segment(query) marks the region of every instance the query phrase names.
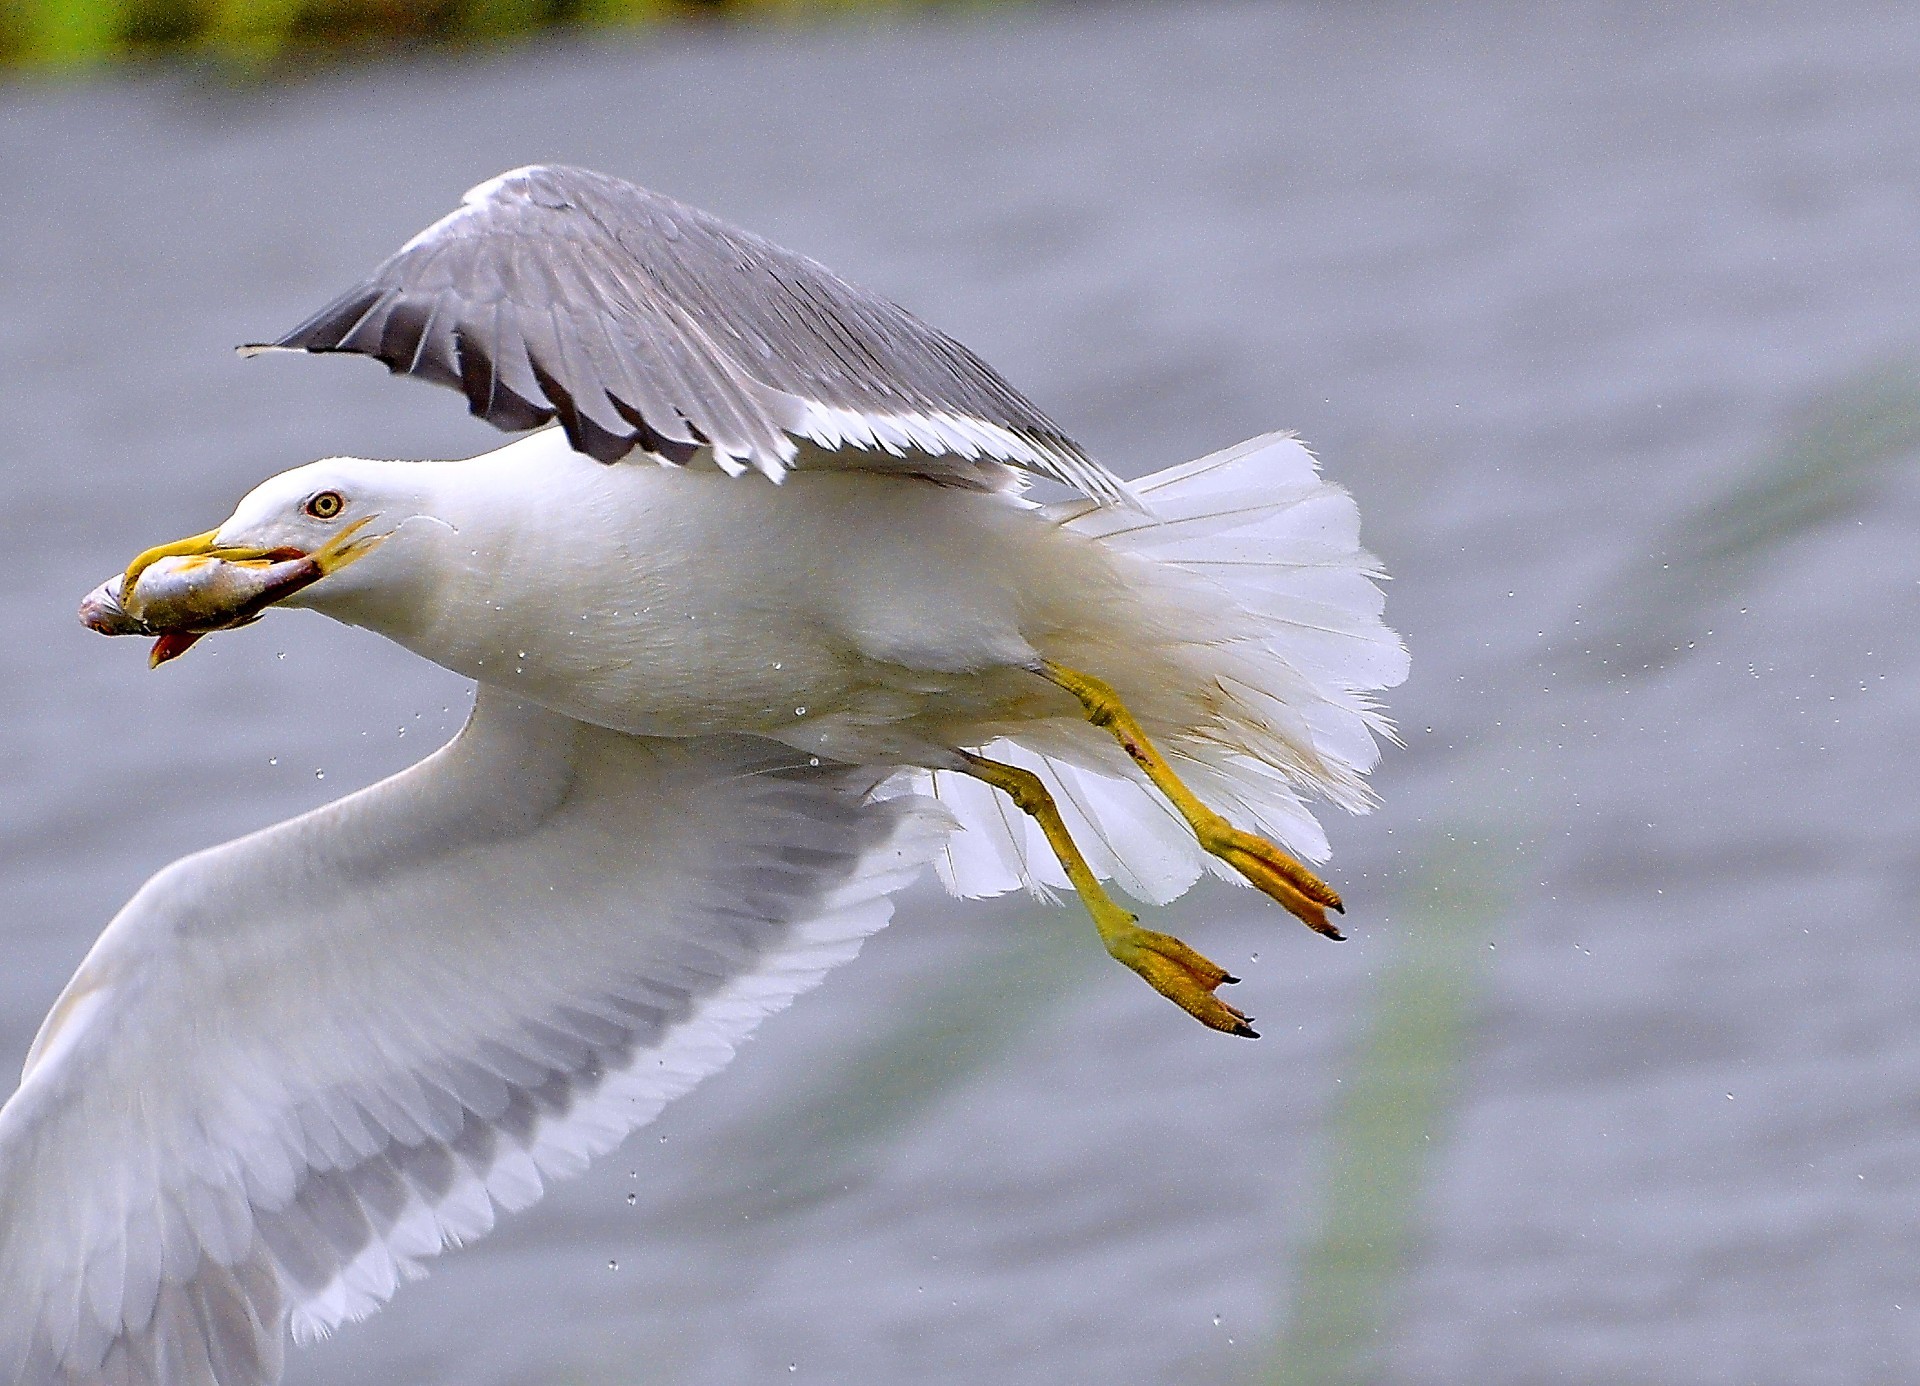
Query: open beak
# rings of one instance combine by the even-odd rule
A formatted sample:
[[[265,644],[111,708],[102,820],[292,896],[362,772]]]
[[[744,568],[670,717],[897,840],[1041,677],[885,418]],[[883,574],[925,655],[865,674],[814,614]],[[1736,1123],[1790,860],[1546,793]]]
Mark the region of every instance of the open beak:
[[[183,653],[207,633],[251,623],[270,606],[361,557],[387,536],[363,534],[372,516],[347,526],[312,553],[289,547],[268,549],[219,544],[216,530],[151,548],[136,556],[119,580],[102,585],[81,604],[81,620],[103,634],[143,634],[157,637],[149,662],[155,667]]]

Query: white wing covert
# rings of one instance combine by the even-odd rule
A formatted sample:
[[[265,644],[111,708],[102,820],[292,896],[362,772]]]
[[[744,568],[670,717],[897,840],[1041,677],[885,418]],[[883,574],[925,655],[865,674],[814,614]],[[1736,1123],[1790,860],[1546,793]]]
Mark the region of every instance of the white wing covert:
[[[796,768],[791,751],[743,737],[656,741],[590,728],[484,688],[468,727],[443,750],[392,779],[299,818],[178,862],[149,881],[103,934],[41,1029],[19,1090],[0,1113],[0,1379],[24,1386],[261,1386],[278,1378],[288,1324],[302,1337],[373,1311],[442,1248],[485,1234],[496,1214],[537,1200],[546,1179],[574,1173],[726,1060],[760,1019],[815,983],[889,918],[887,894],[911,878],[943,832],[940,815],[911,800],[871,801],[876,774],[843,767]]]
[[[380,360],[391,370],[462,390],[474,415],[511,431],[559,419],[573,448],[607,463],[638,449],[682,463],[704,445],[729,472],[754,468],[777,480],[794,465],[860,466],[994,489],[1015,485],[1018,469],[1053,478],[1103,501],[1127,500],[1126,487],[974,353],[891,302],[841,279],[816,262],[647,189],[590,170],[529,165],[470,189],[459,208],[415,237],[361,282],[278,340],[241,349],[360,354]],[[811,441],[827,453],[800,454],[795,439]]]

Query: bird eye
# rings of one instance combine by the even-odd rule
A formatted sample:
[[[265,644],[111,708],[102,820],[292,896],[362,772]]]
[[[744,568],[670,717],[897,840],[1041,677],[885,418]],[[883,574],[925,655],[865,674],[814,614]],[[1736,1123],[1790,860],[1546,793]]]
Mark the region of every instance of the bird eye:
[[[326,490],[311,497],[303,504],[303,510],[307,515],[323,520],[330,520],[339,516],[345,507],[345,499],[338,491]]]

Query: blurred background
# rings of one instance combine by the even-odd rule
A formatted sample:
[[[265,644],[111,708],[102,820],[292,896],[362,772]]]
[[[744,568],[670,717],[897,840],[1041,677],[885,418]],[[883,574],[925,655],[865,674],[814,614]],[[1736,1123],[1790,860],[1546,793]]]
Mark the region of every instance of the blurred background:
[[[477,0],[467,3],[11,3],[0,26],[0,600],[0,1063],[11,1066],[96,931],[147,874],[177,855],[306,808],[410,763],[459,725],[467,689],[372,637],[285,612],[150,675],[139,642],[101,642],[72,618],[78,598],[146,544],[208,527],[260,477],[321,454],[456,456],[496,444],[455,400],[355,362],[233,358],[230,346],[288,328],[490,174],[536,159],[581,163],[656,186],[813,255],[960,336],[1123,472],[1151,470],[1274,427],[1298,428],[1359,501],[1414,660],[1372,817],[1329,822],[1353,941],[1334,947],[1246,893],[1211,885],[1155,917],[1240,973],[1259,1044],[1201,1031],[1104,958],[1078,914],[1016,898],[961,908],[920,887],[868,950],[628,1147],[359,1325],[292,1357],[292,1383],[717,1386],[721,1383],[1852,1383],[1920,1381],[1920,943],[1915,937],[1920,719],[1920,12],[1908,5],[1202,3],[1025,6]]]

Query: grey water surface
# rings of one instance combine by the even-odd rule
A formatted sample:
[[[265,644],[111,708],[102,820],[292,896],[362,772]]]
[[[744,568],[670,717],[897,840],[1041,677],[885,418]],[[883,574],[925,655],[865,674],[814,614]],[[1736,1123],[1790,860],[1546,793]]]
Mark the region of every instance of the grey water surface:
[[[77,599],[146,544],[207,528],[260,476],[324,453],[458,456],[496,441],[453,398],[353,362],[232,358],[230,346],[287,328],[491,173],[540,158],[598,166],[711,208],[882,289],[978,349],[1102,457],[1136,474],[1274,427],[1298,428],[1360,501],[1416,671],[1390,701],[1407,743],[1385,757],[1375,815],[1330,823],[1353,941],[1329,945],[1246,893],[1209,886],[1157,918],[1247,977],[1237,999],[1264,1022],[1256,1045],[1200,1031],[1103,958],[1076,914],[1018,899],[961,907],[919,888],[885,934],[629,1147],[290,1366],[297,1386],[718,1386],[722,1383],[1893,1383],[1920,1380],[1920,792],[1920,12],[1899,4],[1562,7],[1212,3],[971,12],[802,30],[728,28],[365,67],[241,88],[171,71],[0,90],[0,1056],[10,1068],[93,935],[146,875],[177,855],[308,807],[415,760],[459,725],[466,688],[372,637],[285,612],[150,674],[137,642],[103,642],[73,620]]]

